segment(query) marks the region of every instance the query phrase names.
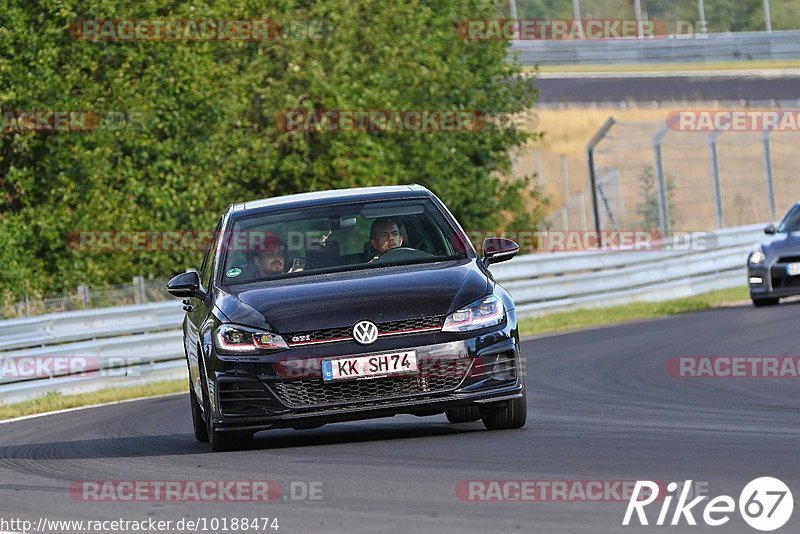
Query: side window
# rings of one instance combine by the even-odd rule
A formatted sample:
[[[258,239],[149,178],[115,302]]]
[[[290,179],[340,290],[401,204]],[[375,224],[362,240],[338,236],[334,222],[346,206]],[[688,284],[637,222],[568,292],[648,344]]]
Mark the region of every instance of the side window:
[[[208,290],[210,287],[213,270],[215,261],[217,240],[220,234],[220,230],[222,221],[220,220],[214,233],[212,241],[206,254],[201,269],[201,283],[204,289]]]
[[[448,242],[438,225],[432,219],[427,213],[410,218],[406,226],[410,241],[413,247],[425,252],[438,255],[449,255],[453,253],[452,248],[448,246]]]

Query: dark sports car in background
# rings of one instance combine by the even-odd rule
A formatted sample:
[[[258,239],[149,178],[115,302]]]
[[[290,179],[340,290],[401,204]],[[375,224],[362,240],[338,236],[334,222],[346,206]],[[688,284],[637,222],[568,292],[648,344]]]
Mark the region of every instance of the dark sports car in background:
[[[514,301],[495,281],[487,266],[513,257],[520,248],[512,241],[500,238],[485,240],[481,259],[452,214],[434,194],[419,185],[331,191],[287,196],[233,205],[224,212],[199,272],[191,271],[175,276],[166,287],[173,296],[185,298],[184,343],[189,370],[191,411],[197,440],[210,441],[214,450],[229,450],[246,444],[257,431],[278,427],[311,428],[327,423],[408,414],[423,416],[445,413],[451,422],[481,421],[489,429],[521,428],[526,422],[526,393]]]
[[[796,203],[787,213],[777,227],[771,223],[763,230],[771,237],[755,245],[747,258],[748,280],[751,298],[755,306],[776,305],[782,297],[800,294],[800,203]]]

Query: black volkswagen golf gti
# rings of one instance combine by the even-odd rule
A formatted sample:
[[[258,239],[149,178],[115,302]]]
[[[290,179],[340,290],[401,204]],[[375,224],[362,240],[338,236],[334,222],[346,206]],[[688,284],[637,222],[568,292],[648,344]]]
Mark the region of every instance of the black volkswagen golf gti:
[[[214,450],[230,450],[247,444],[258,430],[286,427],[305,430],[328,423],[407,414],[423,416],[445,413],[450,422],[482,421],[487,429],[521,428],[526,422],[526,389],[513,300],[488,271],[488,265],[512,258],[520,248],[512,241],[500,238],[485,240],[481,259],[458,223],[437,196],[422,186],[395,186],[341,190],[294,195],[232,205],[221,217],[200,271],[183,272],[168,283],[169,293],[185,299],[184,342],[189,371],[191,411],[196,439],[210,442]]]

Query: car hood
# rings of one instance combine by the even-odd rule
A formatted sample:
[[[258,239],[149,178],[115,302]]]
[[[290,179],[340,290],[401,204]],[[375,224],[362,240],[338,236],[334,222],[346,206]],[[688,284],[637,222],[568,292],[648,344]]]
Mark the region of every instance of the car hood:
[[[375,268],[340,273],[298,276],[283,280],[226,286],[215,295],[215,304],[231,322],[283,333],[297,332],[325,328],[348,327],[360,320],[383,322],[447,314],[485,295],[490,281],[474,259],[429,264]]]
[[[782,256],[800,256],[800,232],[793,232],[791,233],[779,233],[761,242],[760,244],[764,252],[770,259]]]

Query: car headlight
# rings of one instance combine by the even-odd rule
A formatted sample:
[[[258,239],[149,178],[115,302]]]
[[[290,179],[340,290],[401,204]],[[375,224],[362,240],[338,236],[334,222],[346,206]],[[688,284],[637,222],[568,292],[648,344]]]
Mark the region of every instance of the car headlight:
[[[766,257],[763,251],[760,247],[756,247],[750,255],[748,261],[749,264],[754,265],[759,265],[765,263]]]
[[[263,351],[280,350],[289,348],[286,342],[280,335],[269,332],[239,326],[221,325],[215,330],[213,338],[216,349],[221,352],[242,353],[257,353]]]
[[[442,331],[449,332],[461,332],[479,329],[500,324],[505,320],[505,309],[501,300],[495,295],[489,295],[471,304],[452,313],[446,319]]]

